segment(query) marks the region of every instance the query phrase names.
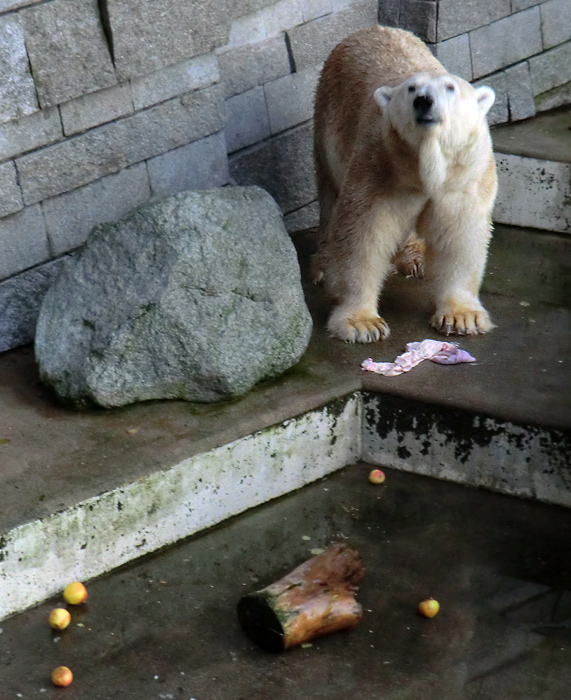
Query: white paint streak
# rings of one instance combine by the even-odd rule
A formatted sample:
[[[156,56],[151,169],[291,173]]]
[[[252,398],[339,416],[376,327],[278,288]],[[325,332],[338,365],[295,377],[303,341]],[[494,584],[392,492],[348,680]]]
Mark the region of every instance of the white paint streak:
[[[23,525],[5,534],[0,551],[0,619],[31,606],[61,591],[69,581],[90,579],[143,555],[205,529],[241,512],[288,493],[358,460],[361,452],[361,427],[362,405],[359,394],[334,405],[310,412],[206,453],[190,457],[169,470],[159,471],[122,488],[102,494],[40,520]]]

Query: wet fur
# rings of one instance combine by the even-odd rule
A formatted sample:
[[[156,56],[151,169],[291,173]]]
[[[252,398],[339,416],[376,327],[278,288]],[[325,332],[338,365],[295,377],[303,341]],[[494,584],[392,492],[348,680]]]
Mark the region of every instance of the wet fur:
[[[449,74],[420,40],[409,32],[380,26],[354,33],[335,48],[326,61],[317,90],[315,106],[315,160],[320,208],[320,243],[312,265],[314,282],[323,281],[334,306],[327,326],[332,335],[347,341],[369,342],[389,335],[389,327],[377,312],[378,297],[386,276],[393,270],[421,277],[425,268],[434,282],[435,310],[430,323],[446,333],[483,333],[494,327],[478,299],[491,229],[491,212],[496,192],[496,172],[485,114],[473,115],[480,101],[471,85],[451,75],[460,94],[457,110],[466,109],[457,119],[448,114],[441,127],[426,129],[402,127],[402,118],[391,121],[390,108],[383,108],[384,96],[374,94],[381,85],[396,106],[406,104],[401,83],[417,73],[429,74],[423,80],[440,84]],[[482,101],[490,96],[482,93]]]

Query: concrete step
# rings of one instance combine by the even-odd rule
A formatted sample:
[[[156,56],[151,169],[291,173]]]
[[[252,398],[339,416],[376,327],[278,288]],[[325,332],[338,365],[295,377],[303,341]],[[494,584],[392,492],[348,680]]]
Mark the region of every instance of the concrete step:
[[[3,399],[0,406],[1,469],[0,487],[0,619],[55,594],[66,580],[91,578],[218,523],[238,513],[299,488],[360,458],[361,399],[358,393],[357,371],[331,382],[329,367],[311,367],[311,361],[283,380],[258,389],[243,400],[222,406],[196,406],[178,402],[151,402],[109,412],[74,413],[53,403],[46,391],[39,387],[31,350],[17,350],[0,357],[0,383]]]
[[[569,553],[571,510],[388,470],[385,484],[373,487],[366,479],[371,466],[360,462],[291,495],[255,509],[208,532],[88,584],[87,604],[71,607],[72,625],[62,633],[52,633],[46,622],[52,608],[62,604],[62,595],[0,624],[0,697],[4,700],[69,697],[84,700],[176,700],[348,700],[491,700],[504,699],[565,700],[571,684],[571,577]],[[239,626],[235,606],[242,595],[265,587],[333,541],[345,538],[360,551],[367,571],[357,594],[365,616],[355,629],[314,640],[309,648],[296,648],[278,656],[255,647]],[[64,691],[51,687],[50,672],[61,664],[74,671],[74,684]],[[430,621],[416,613],[418,603],[431,595],[441,603],[440,613]]]
[[[61,590],[72,579],[87,580],[269,500],[294,490],[365,456],[376,462],[571,507],[571,476],[567,459],[571,446],[571,320],[568,267],[570,238],[499,227],[492,247],[488,280],[492,288],[483,297],[498,328],[486,337],[461,338],[461,344],[477,358],[476,364],[442,368],[427,361],[402,377],[386,378],[361,371],[363,359],[393,360],[408,342],[434,336],[428,324],[430,305],[424,281],[392,277],[380,304],[393,332],[387,342],[364,347],[332,342],[324,331],[327,309],[320,289],[307,284],[306,293],[316,324],[310,347],[301,362],[277,381],[261,385],[241,400],[222,405],[198,405],[181,402],[149,402],[111,411],[75,412],[57,404],[39,381],[30,347],[0,354],[0,619],[35,604]],[[304,275],[313,240],[309,235],[297,238]],[[544,262],[537,268],[526,263],[525,249]]]
[[[494,214],[494,221],[507,224],[565,233],[571,233],[571,104],[539,115],[530,119],[491,128],[498,169],[499,187]]]

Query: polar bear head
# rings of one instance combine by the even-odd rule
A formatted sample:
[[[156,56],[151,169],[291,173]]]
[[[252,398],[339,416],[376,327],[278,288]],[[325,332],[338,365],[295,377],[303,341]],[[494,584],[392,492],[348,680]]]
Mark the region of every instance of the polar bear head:
[[[418,144],[428,132],[435,130],[447,133],[458,130],[467,134],[482,124],[495,99],[495,93],[491,88],[484,86],[475,88],[463,79],[449,74],[433,75],[426,73],[417,73],[395,87],[381,86],[374,93],[374,99],[401,137],[411,144]]]

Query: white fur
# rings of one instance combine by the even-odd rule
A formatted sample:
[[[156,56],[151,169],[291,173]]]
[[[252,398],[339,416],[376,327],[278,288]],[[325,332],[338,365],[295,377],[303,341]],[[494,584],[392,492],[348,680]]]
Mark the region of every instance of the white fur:
[[[472,179],[486,162],[483,151],[488,149],[487,129],[483,129],[483,140],[471,154],[464,136],[483,120],[495,100],[495,92],[486,85],[475,89],[460,78],[448,75],[433,77],[425,73],[417,73],[397,87],[380,86],[374,93],[373,98],[387,116],[389,121],[403,139],[419,150],[419,160],[420,176],[429,197],[437,196],[446,181],[450,159],[456,159],[459,153],[471,160],[468,170]],[[434,114],[441,120],[439,124],[427,128],[418,124],[414,115],[413,104],[415,97],[428,94],[435,100]],[[465,125],[463,129],[458,128],[459,124]]]
[[[460,78],[434,69],[434,60],[427,52],[426,63],[435,72],[417,72],[396,86],[382,85],[372,92],[372,101],[365,103],[363,121],[350,125],[355,136],[350,154],[337,138],[339,114],[336,91],[323,89],[331,104],[322,113],[329,115],[321,132],[316,130],[316,138],[326,156],[328,172],[339,188],[316,259],[320,277],[324,276],[327,289],[337,303],[327,324],[331,334],[347,341],[370,342],[389,335],[389,328],[377,311],[378,296],[391,266],[391,258],[414,229],[425,239],[427,251],[426,266],[433,283],[436,309],[431,324],[446,333],[483,333],[494,328],[478,297],[487,254],[496,184],[491,141],[485,116],[494,102],[494,91],[488,87],[475,88]],[[418,157],[418,172],[410,172],[412,160],[407,155],[406,165],[396,162],[387,175],[389,187],[383,187],[384,172],[374,172],[370,167],[372,153],[376,150],[398,161],[407,148]],[[384,37],[395,32],[397,43],[419,41],[404,31],[381,28]],[[407,145],[398,146],[398,137]],[[361,64],[356,58],[355,71]],[[323,186],[319,195],[323,203]]]
[[[446,182],[448,165],[442,150],[441,144],[437,137],[431,134],[424,138],[419,147],[419,170],[420,178],[429,197],[433,198],[437,196]]]

